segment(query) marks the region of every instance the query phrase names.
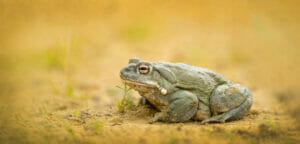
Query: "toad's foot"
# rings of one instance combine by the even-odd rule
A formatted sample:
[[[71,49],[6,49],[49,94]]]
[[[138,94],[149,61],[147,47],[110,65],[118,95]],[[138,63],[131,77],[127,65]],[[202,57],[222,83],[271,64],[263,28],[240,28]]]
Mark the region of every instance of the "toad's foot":
[[[139,100],[139,104],[141,105],[145,105],[150,103],[149,102],[145,97],[141,97]]]
[[[153,116],[152,120],[149,121],[150,124],[152,124],[160,120],[165,119],[169,116],[164,112],[157,112],[156,114],[155,112],[154,118]]]

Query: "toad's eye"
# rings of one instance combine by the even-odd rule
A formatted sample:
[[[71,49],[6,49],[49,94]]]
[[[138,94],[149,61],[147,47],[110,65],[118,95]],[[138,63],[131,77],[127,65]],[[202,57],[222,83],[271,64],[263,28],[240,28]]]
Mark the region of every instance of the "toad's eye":
[[[149,66],[147,65],[140,65],[139,68],[139,72],[143,74],[145,74],[149,72]]]

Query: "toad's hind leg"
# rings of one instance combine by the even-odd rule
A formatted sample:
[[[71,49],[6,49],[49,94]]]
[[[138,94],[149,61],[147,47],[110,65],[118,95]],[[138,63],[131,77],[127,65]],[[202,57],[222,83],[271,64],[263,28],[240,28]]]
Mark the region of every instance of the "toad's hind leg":
[[[186,91],[178,91],[169,95],[168,97],[170,105],[168,106],[167,110],[161,112],[156,114],[154,118],[153,117],[153,122],[159,120],[159,121],[172,122],[184,122],[191,119],[195,114],[197,110],[198,105],[198,101],[197,96],[190,92]]]
[[[203,124],[210,122],[224,122],[227,120],[233,120],[240,119],[247,114],[252,104],[252,96],[248,88],[241,86],[237,84],[226,84],[220,86],[215,89],[210,98],[210,109],[213,115],[213,116],[201,122]]]

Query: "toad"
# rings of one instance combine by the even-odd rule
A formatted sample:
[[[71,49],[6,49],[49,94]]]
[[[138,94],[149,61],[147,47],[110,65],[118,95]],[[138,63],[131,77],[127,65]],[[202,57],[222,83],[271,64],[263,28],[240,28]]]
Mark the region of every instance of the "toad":
[[[138,92],[141,96],[141,103],[149,103],[159,110],[153,118],[152,122],[160,121],[167,122],[184,122],[190,120],[195,120],[199,121],[203,124],[211,122],[217,122],[222,123],[226,121],[241,119],[247,114],[252,104],[252,96],[248,88],[231,82],[219,74],[211,70],[181,63],[157,62],[149,62],[141,60],[138,58],[131,58],[128,65],[125,66],[120,72],[120,76],[124,83]]]

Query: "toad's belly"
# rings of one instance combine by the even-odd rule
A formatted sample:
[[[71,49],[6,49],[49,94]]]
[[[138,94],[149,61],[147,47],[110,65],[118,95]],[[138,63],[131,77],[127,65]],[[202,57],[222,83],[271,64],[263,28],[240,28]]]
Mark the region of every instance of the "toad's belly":
[[[169,104],[168,100],[168,96],[166,95],[167,96],[160,94],[159,90],[149,90],[149,91],[144,93],[140,92],[140,95],[144,97],[154,106],[161,111],[166,110]]]

